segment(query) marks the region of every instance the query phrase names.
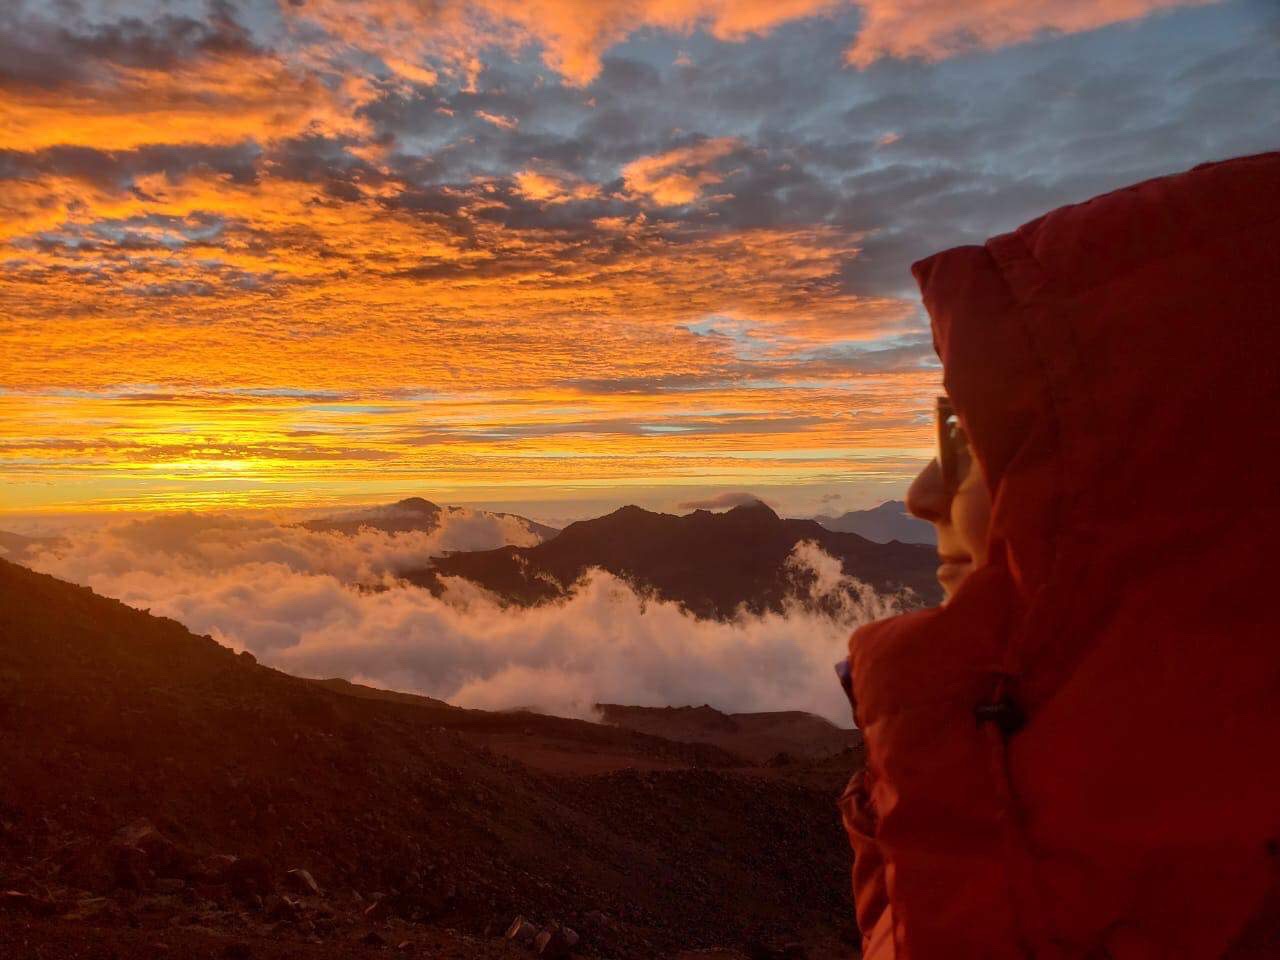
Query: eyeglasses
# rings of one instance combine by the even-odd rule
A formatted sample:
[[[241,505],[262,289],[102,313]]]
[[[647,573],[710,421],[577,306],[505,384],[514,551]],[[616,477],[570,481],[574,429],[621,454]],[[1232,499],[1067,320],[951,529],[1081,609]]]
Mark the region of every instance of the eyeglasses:
[[[937,459],[940,467],[943,483],[947,489],[953,491],[958,488],[968,472],[972,460],[966,435],[949,397],[939,396],[936,401],[936,416],[938,440],[938,448]]]

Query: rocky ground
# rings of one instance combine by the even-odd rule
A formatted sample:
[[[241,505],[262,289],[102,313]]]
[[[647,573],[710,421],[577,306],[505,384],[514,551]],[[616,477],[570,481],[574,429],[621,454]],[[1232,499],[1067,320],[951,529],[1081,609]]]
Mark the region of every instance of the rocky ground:
[[[305,681],[270,670],[178,625],[0,561],[0,931],[0,956],[56,958],[212,957],[530,957],[534,956],[736,958],[849,956],[854,939],[848,892],[849,858],[833,801],[859,758],[855,748],[824,758],[759,764],[721,746],[670,740],[627,729],[535,715],[468,712],[432,701]]]

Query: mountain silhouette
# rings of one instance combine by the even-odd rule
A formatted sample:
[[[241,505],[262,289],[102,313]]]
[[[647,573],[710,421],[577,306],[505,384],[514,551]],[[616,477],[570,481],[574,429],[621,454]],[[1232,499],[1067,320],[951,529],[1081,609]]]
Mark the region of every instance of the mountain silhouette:
[[[819,516],[813,519],[828,530],[856,534],[879,543],[886,543],[896,540],[903,543],[937,545],[936,532],[932,525],[909,514],[903,501],[889,500],[872,509],[847,512],[837,517]]]
[[[513,604],[530,605],[561,597],[589,568],[598,567],[683,606],[698,617],[730,619],[741,605],[751,612],[780,611],[789,598],[805,595],[814,578],[789,567],[787,561],[796,545],[809,540],[841,562],[845,573],[886,592],[914,591],[915,602],[936,603],[941,596],[935,577],[936,558],[931,548],[903,543],[878,544],[856,534],[831,531],[811,520],[782,519],[764,503],[754,502],[718,514],[703,509],[681,516],[653,512],[631,505],[595,519],[572,523],[553,539],[533,547],[511,547],[455,554],[437,559],[433,567],[404,574],[407,580],[440,593],[442,576],[462,577],[486,588]]]
[[[391,504],[355,510],[307,521],[299,525],[311,530],[355,535],[361,528],[371,528],[392,534],[411,532],[433,532],[451,512],[463,512],[465,508],[439,505],[420,497],[409,497]],[[485,517],[517,520],[541,541],[555,536],[559,530],[515,514],[479,510],[467,511]]]

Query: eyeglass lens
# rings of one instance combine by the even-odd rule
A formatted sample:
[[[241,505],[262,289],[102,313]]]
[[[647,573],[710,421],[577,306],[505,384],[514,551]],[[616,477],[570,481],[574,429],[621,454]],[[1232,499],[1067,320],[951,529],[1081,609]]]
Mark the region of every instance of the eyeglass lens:
[[[939,396],[937,404],[938,460],[944,484],[952,489],[958,486],[967,471],[969,455],[967,439],[949,398]]]

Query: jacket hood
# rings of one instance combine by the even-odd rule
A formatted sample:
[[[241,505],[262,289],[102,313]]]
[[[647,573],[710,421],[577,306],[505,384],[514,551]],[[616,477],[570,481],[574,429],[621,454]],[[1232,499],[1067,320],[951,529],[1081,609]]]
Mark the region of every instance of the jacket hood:
[[[868,743],[868,792],[878,829],[854,842],[882,862],[887,905],[875,921],[888,956],[1219,957],[1280,874],[1280,765],[1268,759],[1280,737],[1280,624],[1267,581],[1280,533],[1275,491],[1280,460],[1280,152],[1201,166],[1054,211],[983,245],[946,250],[915,265],[946,382],[994,496],[988,562],[967,579],[949,605],[862,627],[849,641],[857,719]]]
[[[1156,179],[1054,211],[984,244],[947,250],[912,266],[929,313],[947,390],[963,419],[994,494],[993,539],[1027,599],[1045,585],[1064,537],[1135,536],[1145,550],[1215,526],[1237,504],[1272,507],[1270,471],[1255,469],[1280,452],[1262,445],[1280,438],[1280,417],[1262,409],[1280,399],[1280,357],[1277,350],[1277,224],[1280,219],[1280,152],[1200,166],[1185,174]]]

